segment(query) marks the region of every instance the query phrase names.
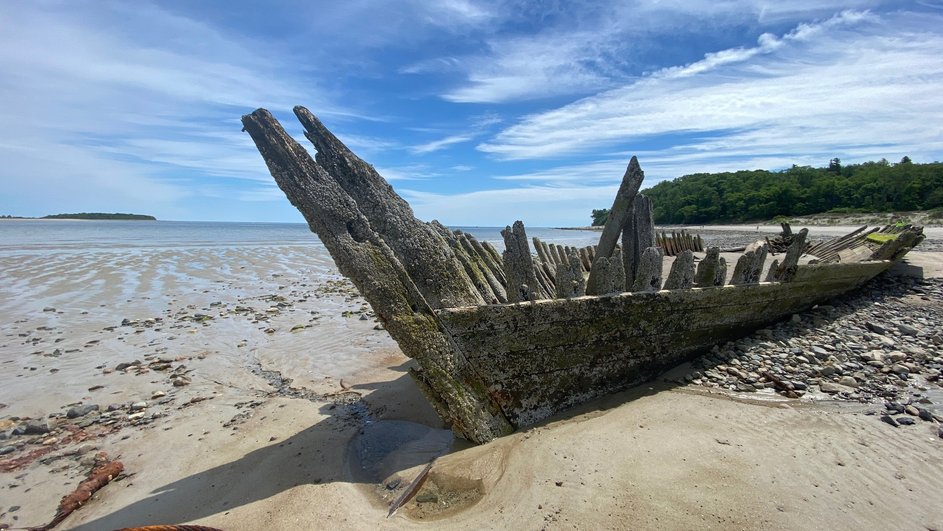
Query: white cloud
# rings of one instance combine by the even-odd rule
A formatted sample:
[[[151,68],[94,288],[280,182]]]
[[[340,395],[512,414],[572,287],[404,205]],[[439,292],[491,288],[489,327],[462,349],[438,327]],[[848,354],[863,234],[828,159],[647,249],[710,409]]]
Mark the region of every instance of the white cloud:
[[[91,202],[107,209],[128,209],[144,195],[150,199],[148,211],[180,212],[173,202],[199,193],[199,187],[183,187],[178,177],[197,174],[221,178],[267,180],[268,172],[238,120],[238,115],[261,105],[281,110],[302,99],[317,103],[323,114],[350,114],[344,109],[333,106],[313,86],[302,84],[280,60],[275,46],[226,35],[199,21],[181,17],[145,3],[125,4],[14,2],[6,4],[0,22],[0,68],[5,74],[0,86],[0,119],[5,125],[0,134],[0,155],[5,163],[0,169],[0,178],[5,184],[17,181],[21,195],[4,200],[5,208],[32,215],[87,207]],[[30,157],[23,148],[41,150],[41,157]]]
[[[425,154],[440,150],[452,145],[468,142],[474,139],[476,135],[461,134],[450,136],[423,144],[417,145],[410,148],[410,151],[417,154]]]
[[[658,135],[680,135],[676,143],[693,153],[723,157],[730,151],[745,151],[747,157],[791,162],[799,154],[858,152],[862,154],[899,151],[939,153],[943,143],[939,129],[928,125],[943,122],[943,102],[938,95],[943,82],[943,37],[937,29],[943,25],[941,17],[909,14],[872,15],[848,12],[818,24],[804,24],[779,39],[765,34],[755,48],[720,51],[697,63],[665,69],[623,86],[551,111],[528,116],[478,148],[508,159],[552,157],[614,145],[628,146]]]
[[[420,219],[428,220],[435,219],[452,226],[504,226],[520,219],[528,226],[541,227],[558,226],[562,223],[589,225],[589,214],[593,208],[610,205],[619,184],[611,186],[586,187],[576,186],[559,187],[545,186],[521,187],[506,189],[486,190],[456,194],[442,194],[408,190],[400,190]]]

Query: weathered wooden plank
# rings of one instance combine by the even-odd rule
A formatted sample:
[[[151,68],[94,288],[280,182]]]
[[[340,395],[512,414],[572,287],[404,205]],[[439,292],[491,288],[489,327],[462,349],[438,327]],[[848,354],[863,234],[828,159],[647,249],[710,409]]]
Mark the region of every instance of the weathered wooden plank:
[[[455,432],[475,442],[484,442],[511,432],[513,428],[497,404],[487,393],[479,375],[475,373],[464,354],[456,345],[402,263],[360,210],[358,204],[333,177],[312,158],[280,125],[268,111],[260,109],[242,118],[243,127],[251,136],[276,182],[291,202],[302,213],[312,230],[317,233],[342,273],[350,279],[369,302],[391,336],[396,340],[404,354],[417,360],[421,368],[413,373],[440,415],[451,423]]]
[[[630,216],[635,197],[644,178],[644,174],[639,165],[637,158],[633,156],[629,163],[613,203],[608,217],[597,245],[596,253],[587,283],[587,294],[601,293],[597,285],[599,273],[597,267],[597,262],[602,258],[609,259],[612,255],[627,218]],[[622,268],[620,259],[620,269]]]
[[[379,174],[373,167],[358,157],[339,140],[308,110],[299,106],[294,111],[305,130],[305,135],[317,149],[316,162],[356,203],[358,208],[370,223],[371,228],[384,239],[412,278],[428,303],[434,308],[485,303],[477,289],[449,247],[433,227],[415,218],[410,207]]]
[[[694,286],[695,268],[693,252],[689,250],[685,250],[675,258],[663,288],[666,290],[689,289]]]
[[[513,225],[506,228],[500,232],[504,238],[506,249],[503,254],[504,269],[507,279],[507,297],[509,302],[534,301],[540,298],[537,278],[524,226],[521,221],[515,221]]]
[[[663,252],[660,247],[649,247],[643,251],[635,281],[630,291],[635,292],[644,292],[657,291],[661,289],[662,277],[662,268]]]

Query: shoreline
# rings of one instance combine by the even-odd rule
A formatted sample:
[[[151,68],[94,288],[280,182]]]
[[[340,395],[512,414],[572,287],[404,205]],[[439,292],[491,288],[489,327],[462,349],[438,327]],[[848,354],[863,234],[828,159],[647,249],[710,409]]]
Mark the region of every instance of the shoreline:
[[[147,525],[192,523],[227,529],[332,527],[340,529],[605,527],[668,528],[943,528],[936,508],[943,503],[943,443],[936,420],[895,427],[879,419],[889,411],[876,399],[860,404],[847,388],[830,395],[808,377],[794,378],[809,389],[802,398],[788,398],[766,386],[744,393],[754,355],[782,364],[775,349],[826,347],[835,360],[808,358],[809,367],[863,362],[837,344],[859,341],[865,353],[880,349],[889,363],[913,364],[907,385],[893,385],[899,401],[930,409],[943,402],[927,371],[943,347],[933,341],[935,316],[943,305],[943,252],[913,252],[904,269],[928,279],[882,296],[879,307],[862,299],[866,313],[853,315],[863,339],[854,340],[848,318],[825,307],[801,314],[795,330],[772,327],[640,386],[567,411],[539,425],[477,447],[453,440],[407,373],[410,365],[349,283],[341,278],[324,250],[272,246],[268,248],[116,251],[116,255],[74,257],[67,261],[0,257],[3,290],[20,290],[0,301],[4,334],[0,340],[0,366],[5,367],[0,412],[3,434],[32,420],[49,431],[6,437],[0,447],[15,447],[0,458],[11,470],[0,473],[0,522],[17,528],[50,520],[61,497],[80,484],[98,451],[123,462],[126,471],[63,522],[61,529],[95,530]],[[392,518],[386,519],[387,506],[434,456],[440,455],[423,488]],[[845,376],[863,372],[860,395],[886,373],[847,366]],[[886,320],[918,328],[918,336],[908,336]],[[884,328],[887,345],[865,323]],[[917,361],[915,348],[926,350],[930,361]]]

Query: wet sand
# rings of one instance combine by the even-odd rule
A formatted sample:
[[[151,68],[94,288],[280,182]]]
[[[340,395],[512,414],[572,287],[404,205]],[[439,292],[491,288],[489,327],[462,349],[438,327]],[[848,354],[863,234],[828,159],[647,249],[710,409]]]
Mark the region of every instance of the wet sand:
[[[51,519],[60,498],[78,485],[88,468],[88,456],[101,450],[125,463],[125,473],[59,526],[63,529],[101,530],[137,525],[196,523],[224,529],[401,528],[504,529],[508,528],[943,529],[943,441],[929,422],[903,431],[877,421],[860,408],[795,400],[746,400],[692,386],[656,383],[588,404],[544,424],[476,448],[452,439],[406,373],[410,363],[372,318],[362,299],[340,278],[323,249],[289,246],[230,249],[141,250],[125,253],[25,253],[0,259],[1,364],[0,417],[47,419],[68,426],[116,408],[83,428],[90,438],[71,444],[63,431],[16,439],[23,446],[0,458],[0,464],[41,447],[48,453],[0,475],[0,522],[14,527],[39,525]],[[432,457],[442,452],[419,496],[387,520],[387,505]],[[940,275],[940,254],[912,258],[911,268]],[[63,417],[70,404],[99,404],[100,412],[70,420]]]

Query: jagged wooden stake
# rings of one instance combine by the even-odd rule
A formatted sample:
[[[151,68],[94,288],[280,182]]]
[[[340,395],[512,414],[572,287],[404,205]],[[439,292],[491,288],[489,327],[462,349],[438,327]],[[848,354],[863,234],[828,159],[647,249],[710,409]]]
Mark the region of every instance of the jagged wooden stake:
[[[630,161],[612,206],[596,249],[596,253],[587,283],[587,295],[593,295],[602,294],[599,275],[597,264],[601,258],[610,258],[628,217],[630,216],[634,201],[645,175],[639,165],[637,157],[633,156]]]
[[[656,237],[653,220],[651,199],[640,193],[635,197],[631,215],[627,219],[622,234],[622,240],[623,260],[625,276],[625,286],[629,287],[633,285],[637,272],[642,253],[645,249],[656,245]]]
[[[291,202],[303,215],[330,253],[341,273],[352,281],[377,314],[386,329],[405,355],[417,360],[419,368],[411,371],[419,386],[441,416],[449,422],[456,433],[472,441],[482,443],[512,432],[513,427],[463,353],[454,342],[394,252],[373,229],[356,202],[281,126],[267,110],[260,109],[242,118],[243,127],[251,136],[275,180]]]
[[[665,290],[684,289],[689,289],[694,285],[695,269],[693,252],[689,250],[685,250],[675,258],[664,286]]]
[[[513,227],[509,226],[500,232],[504,238],[506,249],[503,254],[504,269],[507,277],[507,298],[510,303],[538,300],[538,282],[523,223],[515,220]]]
[[[635,282],[632,287],[631,291],[636,292],[649,292],[661,290],[663,252],[660,247],[649,247],[643,251],[638,271]]]
[[[705,258],[697,265],[695,280],[695,285],[699,287],[709,287],[717,285],[715,282],[717,276],[717,272],[720,265],[720,247],[711,247],[707,249]]]

